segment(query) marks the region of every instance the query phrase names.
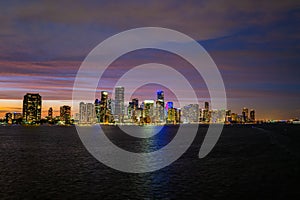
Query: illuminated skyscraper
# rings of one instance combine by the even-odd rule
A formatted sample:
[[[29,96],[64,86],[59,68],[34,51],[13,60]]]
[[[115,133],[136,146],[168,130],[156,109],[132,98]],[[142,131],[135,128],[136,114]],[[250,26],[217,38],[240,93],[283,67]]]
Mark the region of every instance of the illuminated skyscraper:
[[[27,93],[24,97],[23,102],[23,120],[27,123],[39,123],[39,122],[41,119],[41,111],[42,101],[42,97],[38,94]]]
[[[238,115],[235,113],[231,113],[231,122],[233,123],[237,123],[238,121]]]
[[[51,106],[48,111],[48,119],[52,119],[53,117],[53,110]]]
[[[133,109],[138,109],[139,107],[139,102],[137,98],[133,98],[135,99],[132,99]]]
[[[242,111],[242,118],[243,122],[248,122],[249,118],[249,115],[248,108],[244,107]]]
[[[70,123],[71,115],[71,107],[66,105],[62,106],[60,108],[60,120],[65,122],[65,124],[69,124]]]
[[[138,121],[137,116],[136,116],[139,105],[138,107],[138,100],[139,99],[135,98],[130,102],[129,101],[129,106],[127,107],[127,111],[128,119],[131,119],[131,122],[136,122]]]
[[[225,114],[226,117],[225,122],[231,122],[232,120],[231,114],[231,110],[226,110],[226,116]]]
[[[251,122],[255,122],[255,111],[256,110],[252,109],[250,111],[250,120]]]
[[[95,121],[95,111],[94,104],[92,103],[87,103],[86,106],[86,112],[87,122],[90,123],[94,123]]]
[[[120,86],[115,88],[115,114],[117,119],[118,117],[119,122],[122,122],[123,121],[124,109],[124,87],[120,87]]]
[[[106,118],[108,110],[108,92],[106,91],[102,91],[101,94],[100,110],[100,122],[106,122]]]
[[[209,106],[209,102],[205,102],[204,105],[204,109],[202,111],[202,121],[205,122],[210,122],[210,117]]]
[[[106,91],[101,91],[101,102],[100,102],[102,110],[103,109],[107,109],[108,107],[108,92]]]
[[[174,124],[180,123],[181,110],[174,108],[169,108],[167,112],[168,116],[167,114],[167,123]]]
[[[22,113],[16,112],[13,113],[14,117],[13,115],[14,120],[18,120],[22,119]]]
[[[87,123],[87,107],[85,103],[84,102],[80,102],[79,107],[79,123]]]
[[[169,108],[173,108],[173,102],[167,102],[166,105],[166,110],[171,109]]]
[[[154,100],[146,100],[142,103],[144,103],[143,106],[144,104],[143,113],[144,121],[145,123],[149,123],[153,122],[154,112]]]
[[[16,124],[21,124],[22,122],[22,113],[16,112],[14,112],[13,115],[13,123]]]
[[[96,99],[94,104],[95,110],[96,120],[98,124],[100,121],[100,113],[101,109],[100,111],[101,107],[101,101],[97,99]]]
[[[12,124],[12,113],[6,113],[5,116],[5,122],[8,124]]]
[[[164,92],[160,90],[158,91],[157,92],[157,98],[156,105],[157,113],[158,121],[160,122],[164,122],[165,120],[164,104]]]
[[[199,121],[199,105],[197,104],[190,104],[188,105],[183,107],[182,112],[182,121],[186,123],[195,123]]]
[[[209,102],[205,102],[205,109],[208,110],[209,110]]]

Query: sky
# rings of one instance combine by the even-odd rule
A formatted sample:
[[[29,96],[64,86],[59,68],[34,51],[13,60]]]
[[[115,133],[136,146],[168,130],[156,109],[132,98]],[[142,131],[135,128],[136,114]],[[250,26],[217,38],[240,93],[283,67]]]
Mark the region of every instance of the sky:
[[[300,20],[300,2],[287,0],[283,1],[156,1],[64,1],[55,2],[49,0],[41,1],[0,1],[0,118],[7,112],[20,112],[22,107],[22,98],[28,92],[40,93],[43,99],[43,107],[44,115],[50,106],[54,107],[56,114],[61,105],[69,104],[72,99],[72,90],[77,71],[85,58],[97,45],[107,38],[125,30],[142,27],[163,27],[179,31],[191,37],[204,47],[216,64],[223,78],[227,94],[228,108],[237,113],[241,113],[243,107],[254,108],[258,119],[281,119],[300,118]],[[116,82],[117,74],[138,64],[155,61],[175,66],[193,80],[193,74],[189,67],[170,53],[152,50],[141,50],[121,57],[111,64],[111,70],[104,79],[103,83],[99,82],[98,91],[106,90],[110,92],[112,83]],[[173,101],[175,97],[168,89],[155,84],[151,86],[142,86],[133,94],[140,99],[155,99],[155,91],[162,88],[166,91],[165,98]],[[200,97],[199,102],[210,100],[205,84],[200,78],[196,89]]]

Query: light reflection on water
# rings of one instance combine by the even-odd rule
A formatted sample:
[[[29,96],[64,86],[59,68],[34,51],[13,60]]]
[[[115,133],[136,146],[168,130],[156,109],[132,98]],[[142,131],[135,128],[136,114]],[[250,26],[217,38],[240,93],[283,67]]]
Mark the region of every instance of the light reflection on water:
[[[226,198],[253,199],[261,198],[266,199],[275,199],[281,197],[290,198],[299,193],[298,187],[300,166],[299,129],[294,126],[283,127],[284,135],[280,131],[280,127],[271,127],[268,133],[248,126],[232,126],[224,128],[221,138],[213,151],[205,159],[198,159],[197,155],[206,130],[205,126],[200,128],[196,139],[192,145],[182,157],[171,165],[155,172],[140,174],[133,174],[123,173],[112,169],[100,163],[89,154],[82,144],[76,132],[75,127],[0,127],[0,199],[46,199],[173,199],[222,199]],[[178,127],[168,126],[164,127],[160,133],[148,139],[134,138],[123,133],[115,127],[104,127],[109,138],[120,147],[136,152],[152,151],[162,147],[172,140]]]

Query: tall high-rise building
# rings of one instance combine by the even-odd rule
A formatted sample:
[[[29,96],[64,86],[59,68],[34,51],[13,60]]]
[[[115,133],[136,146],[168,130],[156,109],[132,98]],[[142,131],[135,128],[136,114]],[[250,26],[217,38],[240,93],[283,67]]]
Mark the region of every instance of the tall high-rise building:
[[[205,102],[204,104],[204,108],[201,113],[202,113],[202,117],[201,117],[203,122],[210,122],[210,117],[209,106],[209,102]]]
[[[114,113],[116,117],[117,119],[118,117],[119,122],[122,122],[123,120],[124,110],[125,112],[124,103],[124,89],[125,91],[124,87],[119,86],[115,88],[115,109]]]
[[[181,110],[174,108],[169,108],[167,112],[167,123],[174,124],[180,123],[181,119],[180,120],[181,116]]]
[[[93,123],[95,120],[94,121],[95,117],[95,111],[94,104],[92,103],[87,103],[86,106],[87,122],[89,123]]]
[[[251,122],[255,122],[255,111],[256,110],[252,109],[250,111],[250,120]]]
[[[157,98],[156,105],[157,113],[158,121],[160,122],[164,122],[165,120],[164,104],[164,92],[160,90],[158,91],[157,92]]]
[[[106,122],[107,115],[108,109],[108,92],[106,91],[102,91],[101,94],[100,110],[100,122]]]
[[[146,100],[143,102],[144,104],[143,112],[144,122],[149,123],[153,122],[154,112],[154,100]]]
[[[166,105],[166,110],[171,109],[169,108],[173,108],[173,102],[167,102]]]
[[[129,102],[129,104],[127,108],[127,118],[132,120],[130,121],[132,122],[137,122],[137,111],[139,107],[138,103],[138,99],[137,98],[133,98],[131,102]]]
[[[209,102],[205,102],[205,107],[204,105],[205,110],[209,110]]]
[[[53,117],[53,110],[51,106],[48,110],[48,119],[52,119]]]
[[[248,122],[249,118],[249,115],[248,108],[244,107],[242,110],[242,118],[243,122]]]
[[[94,104],[95,110],[96,119],[97,123],[100,123],[100,119],[101,105],[101,101],[98,99],[96,99]]]
[[[79,107],[79,123],[86,123],[87,121],[87,113],[86,104],[84,102],[80,102]]]
[[[197,104],[190,104],[185,106],[184,106],[182,110],[182,121],[186,123],[195,123],[199,121],[199,105]]]
[[[139,102],[137,98],[133,98],[135,99],[132,99],[133,109],[136,109],[134,110],[138,109],[139,105]]]
[[[93,103],[88,103],[80,102],[79,107],[79,123],[94,123],[95,121],[95,108]]]
[[[110,109],[111,115],[115,115],[115,100],[111,99],[110,100],[109,104],[110,102]]]
[[[231,113],[231,122],[234,123],[238,122],[238,115],[235,113]]]
[[[22,113],[16,112],[14,112],[13,115],[14,120],[18,120],[22,119]]]
[[[24,96],[23,103],[23,120],[28,123],[38,123],[41,119],[41,113],[42,101],[42,97],[38,94],[28,93]]]
[[[66,105],[62,106],[60,108],[60,120],[65,122],[65,124],[69,124],[71,119],[71,107]]]
[[[6,113],[5,116],[5,122],[8,124],[12,124],[12,113]]]
[[[101,102],[100,102],[102,109],[107,109],[108,107],[108,92],[106,91],[101,91]]]

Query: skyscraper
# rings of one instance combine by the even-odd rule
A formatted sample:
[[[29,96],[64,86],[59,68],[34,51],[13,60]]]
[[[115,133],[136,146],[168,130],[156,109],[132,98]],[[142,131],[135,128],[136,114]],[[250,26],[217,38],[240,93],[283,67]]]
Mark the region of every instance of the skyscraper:
[[[108,92],[106,91],[102,91],[101,94],[100,110],[100,122],[106,122],[106,117],[108,109]]]
[[[199,121],[199,104],[190,104],[185,106],[184,106],[182,110],[182,117],[183,122],[188,123],[194,123]]]
[[[139,102],[137,98],[133,98],[135,99],[132,99],[133,109],[136,109],[134,110],[138,109],[139,105]]]
[[[158,118],[159,122],[164,122],[165,120],[164,105],[164,92],[160,90],[158,91],[157,92],[157,98],[156,105]]]
[[[145,100],[144,102],[144,106],[143,113],[144,121],[145,123],[149,123],[153,122],[154,110],[154,100]]]
[[[86,111],[87,121],[88,123],[92,123],[95,122],[95,113],[94,104],[92,103],[87,103],[86,106]]]
[[[205,110],[209,110],[209,102],[205,102]]]
[[[131,102],[129,102],[129,106],[127,108],[127,113],[129,120],[130,118],[132,122],[137,122],[137,111],[139,107],[138,103],[138,99],[137,98],[133,98]]]
[[[94,104],[92,103],[88,103],[80,102],[79,107],[79,123],[90,123],[88,124],[95,122],[95,111]]]
[[[60,120],[65,122],[65,124],[69,124],[70,123],[71,115],[71,107],[66,105],[62,106],[60,108]]]
[[[255,111],[256,110],[252,109],[250,111],[250,120],[251,122],[255,122]]]
[[[51,106],[48,111],[48,119],[52,119],[53,117],[53,110]]]
[[[86,104],[84,102],[80,102],[79,107],[79,123],[86,123],[87,121],[87,111]]]
[[[42,97],[38,94],[28,93],[24,96],[23,103],[23,120],[27,123],[38,123],[41,119],[41,113],[42,101]]]
[[[174,108],[169,108],[167,112],[167,123],[174,124],[180,123],[181,119],[181,110]]]
[[[98,99],[96,99],[94,104],[95,110],[95,112],[97,123],[101,122],[100,121],[100,113],[101,109],[100,111],[101,107],[101,101]]]
[[[8,124],[12,124],[12,113],[6,113],[5,116],[5,122]]]
[[[244,107],[242,110],[242,118],[243,122],[248,122],[249,118],[249,115],[248,108]]]
[[[119,120],[119,122],[122,122],[123,121],[124,109],[124,87],[123,87],[120,86],[115,88],[115,112],[116,118],[120,119]]]
[[[204,105],[204,109],[202,111],[202,121],[205,122],[209,122],[210,121],[209,108],[209,102],[205,102]]]
[[[167,102],[166,104],[166,108],[167,110],[171,108],[173,108],[173,102]]]

